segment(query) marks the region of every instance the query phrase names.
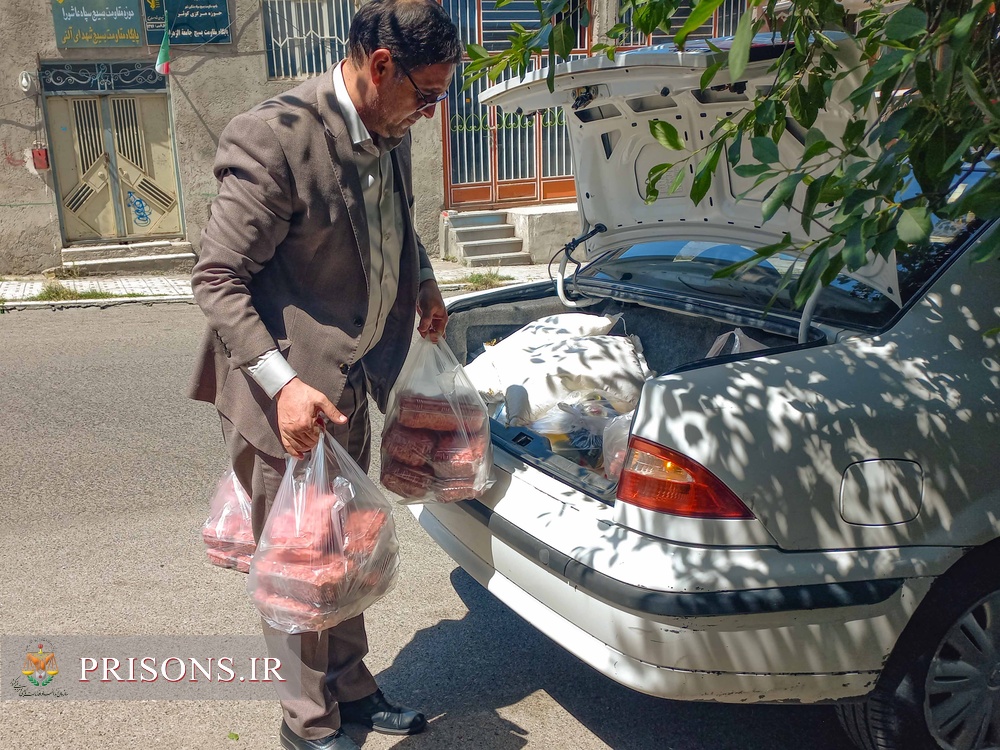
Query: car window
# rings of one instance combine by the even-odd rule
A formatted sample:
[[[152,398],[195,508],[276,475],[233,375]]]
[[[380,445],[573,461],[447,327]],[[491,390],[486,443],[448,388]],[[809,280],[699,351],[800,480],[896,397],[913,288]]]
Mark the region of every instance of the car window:
[[[773,310],[792,310],[789,289],[780,289],[782,276],[790,269],[796,279],[805,263],[794,254],[777,254],[765,262],[742,269],[732,277],[712,278],[716,272],[736,262],[753,256],[753,250],[748,245],[679,239],[635,243],[615,249],[582,270],[579,278],[644,288],[720,302],[762,308],[770,304]],[[821,292],[814,317],[818,320],[854,328],[879,329],[889,325],[900,309],[891,298],[862,282],[842,274]],[[930,241],[896,257],[901,299],[905,306],[964,243],[971,227],[963,222],[936,220]],[[957,189],[965,189],[980,178],[982,172],[972,172]]]

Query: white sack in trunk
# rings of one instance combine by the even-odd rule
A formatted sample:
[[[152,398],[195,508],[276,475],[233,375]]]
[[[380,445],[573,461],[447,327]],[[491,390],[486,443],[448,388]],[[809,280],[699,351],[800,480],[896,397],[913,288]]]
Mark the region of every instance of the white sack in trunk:
[[[597,392],[607,398],[619,413],[631,411],[637,405],[644,380],[654,376],[642,355],[642,348],[637,336],[602,336],[575,337],[533,348],[530,352],[511,352],[501,361],[496,361],[494,365],[502,381],[506,383],[506,410],[508,425],[527,425],[540,418],[557,404],[578,392]]]
[[[526,325],[496,344],[485,348],[485,352],[464,368],[466,374],[480,393],[495,398],[502,397],[507,387],[512,381],[505,379],[507,370],[506,361],[508,357],[517,357],[519,361],[539,347],[545,346],[574,337],[603,335],[608,333],[620,319],[621,315],[605,316],[583,313],[566,313],[541,318]]]

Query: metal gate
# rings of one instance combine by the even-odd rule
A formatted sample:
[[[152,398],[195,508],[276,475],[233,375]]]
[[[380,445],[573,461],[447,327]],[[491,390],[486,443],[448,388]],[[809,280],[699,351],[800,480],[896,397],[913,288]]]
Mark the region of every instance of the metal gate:
[[[561,109],[551,109],[529,115],[502,112],[479,105],[479,94],[490,85],[484,78],[463,92],[463,63],[456,73],[443,115],[447,208],[489,208],[539,202],[572,200],[575,196],[571,155],[564,114]],[[473,40],[492,53],[506,48],[511,23],[537,24],[538,13],[534,0],[512,0],[498,9],[496,0],[443,0],[443,5],[457,25],[464,40]],[[692,38],[732,34],[745,6],[745,0],[726,0],[716,15],[693,34]],[[641,38],[637,34],[623,41],[624,47],[669,41],[670,37]],[[585,56],[590,46],[589,29],[583,29],[572,57]],[[678,28],[690,11],[690,1],[674,17]],[[535,65],[544,65],[546,61],[535,59]]]
[[[60,201],[63,235],[66,242],[167,237],[179,236],[182,230],[174,152],[166,94],[47,96],[46,106],[53,166]]]
[[[447,207],[488,207],[549,201],[565,201],[575,197],[570,148],[562,110],[554,109],[528,115],[502,112],[479,105],[479,94],[490,84],[483,78],[463,93],[463,62],[456,73],[443,115]],[[511,23],[529,23],[538,16],[534,0],[512,0],[498,9],[496,0],[444,0],[443,5],[459,27],[462,39],[475,42],[494,52],[504,48]],[[576,54],[584,54],[589,44],[589,31],[583,29]]]

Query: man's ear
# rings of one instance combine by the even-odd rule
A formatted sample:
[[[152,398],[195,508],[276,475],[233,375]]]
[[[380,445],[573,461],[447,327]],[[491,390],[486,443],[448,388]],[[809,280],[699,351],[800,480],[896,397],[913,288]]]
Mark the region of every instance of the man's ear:
[[[393,75],[394,67],[391,54],[387,49],[381,48],[372,52],[368,59],[368,66],[369,74],[374,85],[378,86],[385,78]]]

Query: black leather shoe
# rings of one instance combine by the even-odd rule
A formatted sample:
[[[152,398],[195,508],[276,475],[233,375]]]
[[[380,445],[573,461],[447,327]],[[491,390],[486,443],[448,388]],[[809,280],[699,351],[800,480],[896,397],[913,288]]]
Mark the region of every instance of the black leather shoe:
[[[280,732],[281,747],[285,750],[360,750],[358,745],[340,729],[330,736],[317,740],[306,740],[295,734],[283,720]]]
[[[389,703],[379,688],[374,694],[356,701],[340,703],[341,722],[361,724],[382,733],[400,735],[416,734],[424,730],[427,724],[425,716],[417,711]]]

